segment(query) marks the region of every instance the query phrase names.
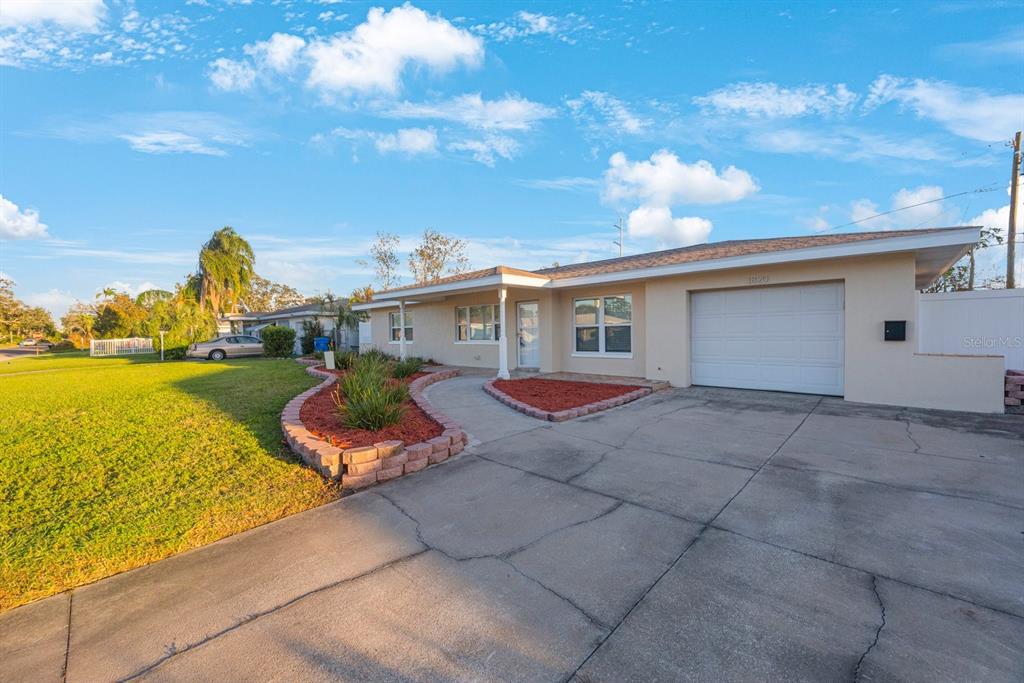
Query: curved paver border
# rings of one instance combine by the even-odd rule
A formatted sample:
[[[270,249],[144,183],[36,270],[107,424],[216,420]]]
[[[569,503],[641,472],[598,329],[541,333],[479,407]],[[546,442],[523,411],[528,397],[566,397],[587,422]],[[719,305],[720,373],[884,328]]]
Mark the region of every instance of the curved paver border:
[[[287,403],[281,415],[282,430],[290,448],[299,455],[303,462],[328,478],[341,481],[343,487],[360,488],[422,470],[461,452],[469,438],[458,424],[431,404],[424,396],[424,390],[432,384],[459,375],[459,370],[440,370],[416,379],[409,386],[410,398],[428,415],[444,428],[443,434],[423,442],[406,446],[402,441],[384,441],[370,446],[342,449],[312,434],[301,422],[300,413],[304,402],[323,389],[336,382],[338,376],[320,369],[321,363],[307,359],[296,359],[305,366],[308,374],[323,379],[321,383],[301,393]]]
[[[486,393],[513,409],[537,419],[555,422],[560,422],[609,409],[638,399],[652,393],[652,389],[648,387],[642,387],[622,395],[577,407],[559,411],[547,411],[533,406],[514,398],[503,392],[494,386],[495,378],[484,383],[483,388]]]

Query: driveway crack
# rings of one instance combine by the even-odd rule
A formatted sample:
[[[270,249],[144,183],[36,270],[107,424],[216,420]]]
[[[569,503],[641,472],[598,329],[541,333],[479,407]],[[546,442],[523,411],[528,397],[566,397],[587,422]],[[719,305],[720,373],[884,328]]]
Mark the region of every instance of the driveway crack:
[[[72,590],[69,594],[69,598],[67,616],[67,631],[65,655],[61,675],[61,680],[66,682],[69,661],[71,636],[73,599],[74,591]]]
[[[878,589],[878,580],[876,575],[872,574],[871,579],[872,590],[880,608],[881,616],[880,623],[874,634],[873,640],[861,655],[855,667],[853,674],[853,679],[854,683],[860,680],[861,670],[867,656],[877,644],[879,640],[881,632],[886,623],[886,611],[885,606]]]
[[[345,584],[365,578],[385,569],[401,564],[427,552],[427,548],[381,564],[356,575],[338,580],[310,590],[264,610],[245,615],[233,624],[179,648],[173,643],[168,646],[166,654],[142,668],[117,680],[128,681],[137,679],[151,672],[178,655],[187,653],[259,619],[273,614],[312,596]]]
[[[611,626],[606,624],[596,617],[590,614],[582,607],[570,598],[561,594],[534,577],[527,574],[514,565],[511,561],[495,557],[499,561],[510,568],[518,574],[548,592],[555,596],[576,610],[588,620],[603,631],[608,632],[611,630]]]
[[[548,531],[537,538],[523,545],[504,552],[461,557],[453,555],[443,549],[433,545],[424,540],[420,533],[420,522],[399,504],[381,493],[374,492],[390,503],[400,512],[416,524],[417,532],[417,537],[422,545],[429,551],[433,551],[454,562],[467,562],[488,559],[496,560],[509,567],[520,575],[571,606],[588,620],[607,633],[611,627],[589,613],[570,598],[559,593],[542,582],[519,569],[509,558],[513,555],[529,548],[555,533],[597,520],[612,513],[623,505],[623,501],[617,501],[607,509],[592,517],[582,520]]]

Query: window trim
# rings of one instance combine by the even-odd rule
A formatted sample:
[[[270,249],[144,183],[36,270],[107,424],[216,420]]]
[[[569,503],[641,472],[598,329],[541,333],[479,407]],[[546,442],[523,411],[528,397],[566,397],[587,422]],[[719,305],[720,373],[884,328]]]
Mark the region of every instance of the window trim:
[[[500,304],[494,304],[480,303],[454,306],[454,337],[453,344],[458,345],[500,345]],[[471,339],[461,340],[458,337],[460,324],[459,319],[459,313],[460,309],[466,309],[467,331],[467,338],[469,335],[469,328],[471,316],[469,310],[474,307],[482,307],[485,306],[492,306],[492,330],[494,335],[493,339],[482,339],[475,340]]]
[[[632,332],[634,327],[632,294],[628,292],[575,297],[571,301],[571,320],[572,350],[569,357],[590,358],[600,358],[633,359],[635,338]],[[628,323],[616,323],[607,326],[616,327],[628,326],[630,330],[630,352],[605,351],[606,337],[605,331],[606,325],[604,318],[605,299],[617,297],[628,299],[630,307],[630,319]],[[578,324],[576,320],[576,312],[577,302],[598,299],[597,319],[594,324]],[[577,328],[597,328],[599,351],[577,351]]]
[[[388,313],[389,318],[388,337],[388,345],[401,345],[401,339],[396,340],[392,340],[391,336],[394,330],[400,330],[401,326],[392,324],[392,315],[396,322],[400,322],[400,312],[390,311]],[[406,330],[410,331],[414,330],[414,321],[411,317],[411,312],[407,310],[405,313]],[[415,343],[414,339],[406,338],[405,343],[407,345]]]

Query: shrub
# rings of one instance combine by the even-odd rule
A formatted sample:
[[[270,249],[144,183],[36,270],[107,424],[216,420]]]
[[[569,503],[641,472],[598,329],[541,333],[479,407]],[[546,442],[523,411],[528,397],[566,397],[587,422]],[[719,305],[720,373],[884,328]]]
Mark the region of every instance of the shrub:
[[[72,351],[76,349],[75,344],[71,340],[65,339],[52,345],[50,349],[51,352],[59,352]]]
[[[273,325],[265,328],[261,331],[261,337],[263,342],[265,355],[272,357],[289,357],[293,355],[294,345],[296,333],[293,329],[286,327]]]
[[[349,350],[336,351],[334,352],[335,360],[335,365],[338,370],[347,370],[351,369],[358,355],[355,351]]]
[[[374,347],[360,354],[360,358],[375,358],[382,361],[387,361],[391,360],[391,356],[377,348]]]
[[[302,323],[303,333],[300,339],[300,344],[301,350],[304,355],[312,353],[314,349],[314,338],[325,336],[322,323],[317,318],[312,321],[305,321]]]
[[[332,395],[341,415],[343,424],[349,427],[373,431],[377,431],[399,422],[405,411],[404,403],[408,397],[408,388],[404,383],[390,380],[388,376],[389,362],[376,355],[364,355],[355,359],[350,369],[340,380]]]
[[[404,379],[420,371],[424,364],[423,359],[416,357],[410,357],[405,360],[396,362],[392,369],[392,376],[398,379]]]

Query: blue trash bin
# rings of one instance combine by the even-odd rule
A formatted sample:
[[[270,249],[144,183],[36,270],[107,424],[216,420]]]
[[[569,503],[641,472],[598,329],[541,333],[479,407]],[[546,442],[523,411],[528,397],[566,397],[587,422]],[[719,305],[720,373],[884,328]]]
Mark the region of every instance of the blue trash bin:
[[[325,352],[329,350],[330,337],[314,337],[314,351]]]

